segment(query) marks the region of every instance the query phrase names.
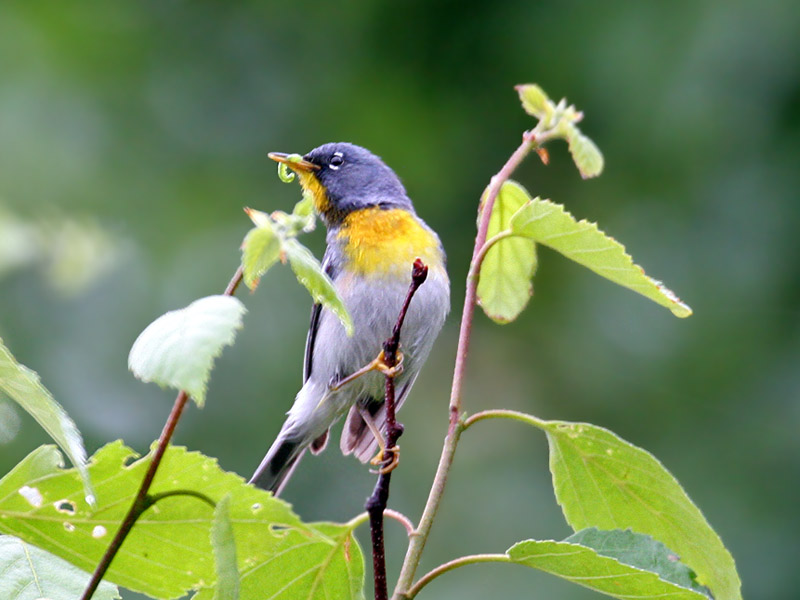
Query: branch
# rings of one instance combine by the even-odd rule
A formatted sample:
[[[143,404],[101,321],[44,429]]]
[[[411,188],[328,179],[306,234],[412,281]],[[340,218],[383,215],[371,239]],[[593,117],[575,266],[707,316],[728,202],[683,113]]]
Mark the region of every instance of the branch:
[[[88,585],[80,600],[90,600],[127,536],[142,513],[153,504],[153,497],[148,496],[148,492],[185,406],[190,396],[185,391],[181,391],[177,396],[160,436],[149,466],[130,508],[110,544],[93,573]],[[233,296],[242,279],[243,271],[240,265],[224,292],[225,295]]]
[[[418,580],[406,594],[407,599],[414,598],[419,592],[425,586],[440,575],[456,568],[473,564],[492,562],[502,562],[507,563],[512,562],[510,558],[507,554],[480,554],[461,557],[440,565],[426,574]]]
[[[385,378],[386,432],[384,455],[384,468],[379,471],[379,476],[372,494],[367,500],[365,507],[369,515],[372,543],[375,600],[388,600],[383,528],[383,519],[388,500],[391,475],[390,465],[396,462],[396,443],[403,431],[402,425],[396,422],[395,409],[395,399],[394,372],[387,372]],[[404,303],[401,309],[391,337],[383,343],[383,361],[389,369],[397,366],[401,329],[411,301],[417,290],[426,280],[428,269],[418,258],[414,263],[412,273],[412,280]]]
[[[479,272],[486,250],[487,234],[493,206],[502,186],[528,154],[537,147],[541,140],[537,135],[537,130],[523,133],[523,141],[501,169],[492,179],[487,189],[480,210],[478,228],[468,278],[460,329],[449,408],[449,428],[429,496],[417,529],[411,539],[393,597],[397,599],[410,598],[409,593],[421,556],[442,497],[460,435],[464,427],[459,422],[462,392],[474,313]]]

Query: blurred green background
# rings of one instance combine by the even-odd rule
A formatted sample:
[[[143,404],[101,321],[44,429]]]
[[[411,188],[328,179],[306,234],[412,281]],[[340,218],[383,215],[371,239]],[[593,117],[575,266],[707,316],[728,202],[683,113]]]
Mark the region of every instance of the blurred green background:
[[[5,0],[0,7],[0,334],[20,361],[34,369],[78,423],[90,452],[118,437],[143,453],[159,432],[175,394],[135,381],[126,368],[127,351],[138,333],[157,315],[223,289],[239,260],[239,243],[250,225],[241,208],[289,209],[299,197],[298,187],[281,184],[267,151],[304,152],[326,141],[352,141],[372,149],[401,175],[421,215],[444,239],[454,286],[453,313],[404,411],[403,464],[395,476],[390,505],[417,519],[440,453],[466,271],[480,192],[531,125],[511,86],[536,81],[554,98],[565,96],[587,114],[582,129],[605,151],[606,171],[599,180],[581,181],[563,145],[552,145],[550,168],[530,159],[515,175],[531,192],[564,203],[578,217],[594,220],[623,243],[649,274],[663,280],[696,310],[687,321],[542,249],[534,299],[516,324],[500,327],[477,315],[465,399],[467,411],[506,406],[549,418],[587,421],[604,426],[654,453],[683,484],[736,558],[747,598],[797,598],[800,518],[800,402],[800,204],[800,11],[795,0],[748,2],[260,2],[40,2]],[[299,386],[310,299],[285,269],[275,269],[254,295],[240,294],[250,310],[236,344],[217,362],[205,410],[188,410],[175,441],[219,458],[222,467],[249,476],[269,445]],[[552,496],[544,435],[517,424],[488,421],[464,436],[442,509],[423,560],[423,571],[463,553],[502,551],[523,537],[561,539],[570,533]],[[356,460],[341,457],[334,445],[322,457],[305,459],[284,495],[306,519],[347,519],[360,511],[374,479]],[[597,595],[537,572],[503,565],[483,565],[441,577],[422,594],[427,598],[592,598]],[[0,403],[0,474],[46,439],[32,420]],[[402,529],[389,524],[390,572],[396,573],[404,547]],[[319,230],[305,241],[320,254],[324,237]]]

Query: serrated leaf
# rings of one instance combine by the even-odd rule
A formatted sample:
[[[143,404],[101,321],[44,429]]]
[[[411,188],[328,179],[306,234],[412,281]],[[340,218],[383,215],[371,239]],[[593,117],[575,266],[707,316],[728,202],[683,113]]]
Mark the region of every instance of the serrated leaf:
[[[585,179],[595,177],[601,174],[604,166],[604,159],[602,153],[592,140],[586,136],[576,127],[570,124],[566,138],[568,143],[569,150],[573,158],[573,160],[581,175]]]
[[[510,323],[520,314],[527,304],[533,292],[532,278],[537,266],[535,243],[530,239],[523,237],[508,237],[494,243],[487,252],[481,265],[477,289],[478,302],[489,317],[497,323]],[[527,192],[519,185],[514,182],[508,182],[502,186],[494,203],[487,233],[488,240],[502,231],[509,229],[511,218],[529,199]]]
[[[720,539],[674,477],[651,454],[623,440],[610,431],[590,424],[549,421],[540,424],[546,431],[550,449],[550,465],[557,499],[570,526],[575,530],[596,527],[607,530],[628,528],[659,540],[680,556],[682,561],[696,571],[699,584],[709,587],[716,598],[733,600],[741,598],[739,577],[732,557]]]
[[[4,600],[74,600],[80,597],[89,581],[90,574],[47,552],[10,535],[0,535],[0,597]],[[115,600],[121,598],[118,589],[112,583],[102,582],[93,596],[93,600]]]
[[[0,390],[30,414],[61,448],[80,473],[83,481],[86,495],[92,497],[93,493],[86,466],[86,453],[80,433],[75,424],[60,405],[56,402],[51,394],[41,383],[37,373],[18,363],[0,338]]]
[[[709,590],[696,582],[696,574],[674,553],[662,543],[649,536],[628,530],[617,530],[605,531],[593,527],[578,531],[563,541],[578,544],[593,549],[600,555],[613,558],[624,564],[655,573],[663,580],[696,592],[708,598],[711,598]]]
[[[233,530],[229,515],[230,495],[226,495],[218,502],[214,512],[214,519],[211,529],[211,541],[216,563],[217,583],[213,600],[237,600],[239,596],[239,573],[237,567],[236,548]]]
[[[658,281],[647,276],[642,268],[634,263],[621,244],[601,231],[596,224],[584,220],[578,221],[561,205],[537,198],[524,205],[511,219],[510,227],[514,234],[528,237],[539,243],[550,247],[579,264],[620,285],[628,288],[668,308],[678,317],[689,317],[692,313],[692,309]]]
[[[284,251],[298,280],[309,292],[316,303],[320,303],[338,317],[349,336],[353,334],[353,324],[350,316],[332,281],[324,271],[321,265],[309,250],[294,239],[288,239],[284,245]]]
[[[279,259],[281,250],[281,241],[273,226],[270,223],[251,229],[245,237],[242,246],[242,256],[243,278],[246,285],[252,290],[256,288],[260,279]]]
[[[230,296],[217,295],[201,298],[184,308],[166,313],[149,325],[139,336],[132,346],[128,361],[129,368],[140,380],[187,391],[200,407],[204,403],[207,384],[214,361],[224,346],[233,344],[236,330],[242,327],[242,317],[246,310],[240,301]]]
[[[553,113],[554,105],[542,88],[535,84],[522,84],[515,87],[519,95],[524,110],[529,114],[539,119],[543,119]]]
[[[528,540],[517,544],[508,550],[508,555],[514,562],[550,573],[577,584],[613,597],[628,600],[635,598],[643,600],[668,597],[672,600],[704,600],[706,596],[663,580],[657,574],[624,564],[614,558],[603,556],[593,549],[578,544],[566,542]]]
[[[150,460],[149,455],[126,466],[137,454],[117,441],[99,450],[91,459],[88,468],[97,488],[98,506],[93,509],[82,500],[80,481],[74,469],[45,468],[53,463],[53,447],[36,450],[0,481],[0,531],[17,536],[67,560],[85,570],[93,570],[129,508]],[[354,540],[333,539],[336,526],[351,531],[348,526],[306,525],[292,512],[290,506],[269,493],[246,484],[240,476],[222,471],[214,460],[183,448],[169,446],[150,491],[151,495],[183,489],[200,491],[216,502],[230,494],[228,513],[236,543],[237,560],[241,574],[240,597],[247,598],[248,585],[271,580],[288,582],[280,569],[291,568],[292,559],[311,570],[315,556],[328,562],[314,567],[322,579],[315,584],[329,590],[353,586],[352,578],[339,582],[331,581],[344,572],[325,570],[345,559],[345,548],[353,562],[363,560]],[[139,518],[105,577],[118,585],[164,600],[180,597],[192,589],[216,587],[217,577],[210,536],[215,512],[205,503],[188,496],[173,496],[161,500]]]

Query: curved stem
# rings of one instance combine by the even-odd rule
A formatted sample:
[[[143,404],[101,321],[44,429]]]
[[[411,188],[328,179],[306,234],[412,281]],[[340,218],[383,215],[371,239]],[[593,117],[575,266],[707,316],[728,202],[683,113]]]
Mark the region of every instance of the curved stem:
[[[395,589],[393,598],[406,598],[412,583],[435,516],[441,501],[460,435],[463,429],[459,422],[462,392],[474,313],[479,269],[488,248],[485,249],[490,218],[495,201],[503,184],[524,159],[537,146],[538,142],[535,131],[523,133],[523,141],[500,170],[492,179],[486,191],[485,199],[480,211],[480,218],[467,283],[459,336],[449,408],[449,427],[428,499],[418,526],[411,537],[409,545]]]
[[[497,562],[508,563],[512,562],[510,558],[507,554],[480,554],[461,557],[440,565],[426,574],[417,581],[405,595],[409,600],[415,597],[423,587],[442,574],[460,567],[478,563]]]
[[[384,511],[384,516],[391,518],[403,525],[409,537],[414,533],[414,525],[410,519],[405,515],[395,510],[386,508]]]
[[[216,508],[216,503],[206,495],[193,490],[177,489],[179,490],[171,490],[152,495],[148,495],[146,499],[147,505],[148,508],[165,498],[179,496],[186,496],[193,497],[202,501],[214,509]]]
[[[463,422],[463,429],[465,430],[475,423],[483,420],[497,418],[503,418],[523,422],[541,429],[546,429],[547,422],[529,414],[517,411],[504,409],[494,409],[479,412],[472,415]]]

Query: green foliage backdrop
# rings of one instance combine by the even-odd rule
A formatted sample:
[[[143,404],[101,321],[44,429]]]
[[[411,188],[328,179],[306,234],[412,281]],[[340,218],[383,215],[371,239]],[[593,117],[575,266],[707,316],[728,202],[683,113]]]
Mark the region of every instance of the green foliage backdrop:
[[[676,475],[736,558],[745,597],[790,598],[800,583],[794,563],[800,543],[786,533],[797,529],[798,468],[800,321],[800,202],[799,15],[793,1],[676,3],[321,3],[74,3],[10,0],[0,8],[0,334],[19,361],[35,369],[83,432],[89,452],[118,437],[143,453],[159,433],[173,394],[138,382],[127,371],[127,352],[139,332],[156,316],[222,289],[240,260],[238,245],[251,224],[240,208],[290,210],[298,199],[297,188],[279,183],[267,151],[303,152],[325,141],[352,140],[380,154],[401,175],[420,213],[445,241],[452,280],[463,282],[474,237],[474,210],[482,189],[530,124],[511,85],[536,80],[555,98],[565,95],[589,114],[584,131],[604,149],[604,177],[584,182],[575,172],[565,145],[553,145],[548,169],[531,159],[514,175],[534,193],[551,198],[623,241],[638,263],[663,279],[695,310],[692,319],[678,320],[655,304],[588,274],[545,247],[540,249],[534,298],[519,320],[505,328],[477,316],[465,402],[472,411],[502,403],[546,418],[594,422],[651,451]],[[298,387],[310,300],[286,268],[265,275],[257,295],[239,294],[249,310],[237,343],[220,357],[201,412],[192,406],[178,430],[175,442],[220,458],[221,466],[248,476],[263,455]],[[545,442],[521,428],[497,423],[477,429],[462,447],[422,569],[467,552],[504,551],[521,537],[561,539],[570,533],[552,495]],[[400,418],[405,424],[403,464],[394,477],[391,505],[418,516],[441,445],[457,324],[451,319]],[[357,462],[330,451],[302,463],[284,496],[306,521],[351,518],[371,489],[373,478]],[[537,572],[486,564],[469,568],[424,592],[438,598],[483,598],[488,589],[580,600],[597,596]],[[0,400],[0,472],[4,473],[46,437],[28,417],[13,418]],[[399,564],[403,532],[388,525],[389,567]],[[455,284],[453,305],[460,308],[463,285]],[[311,245],[321,251],[322,233]]]

